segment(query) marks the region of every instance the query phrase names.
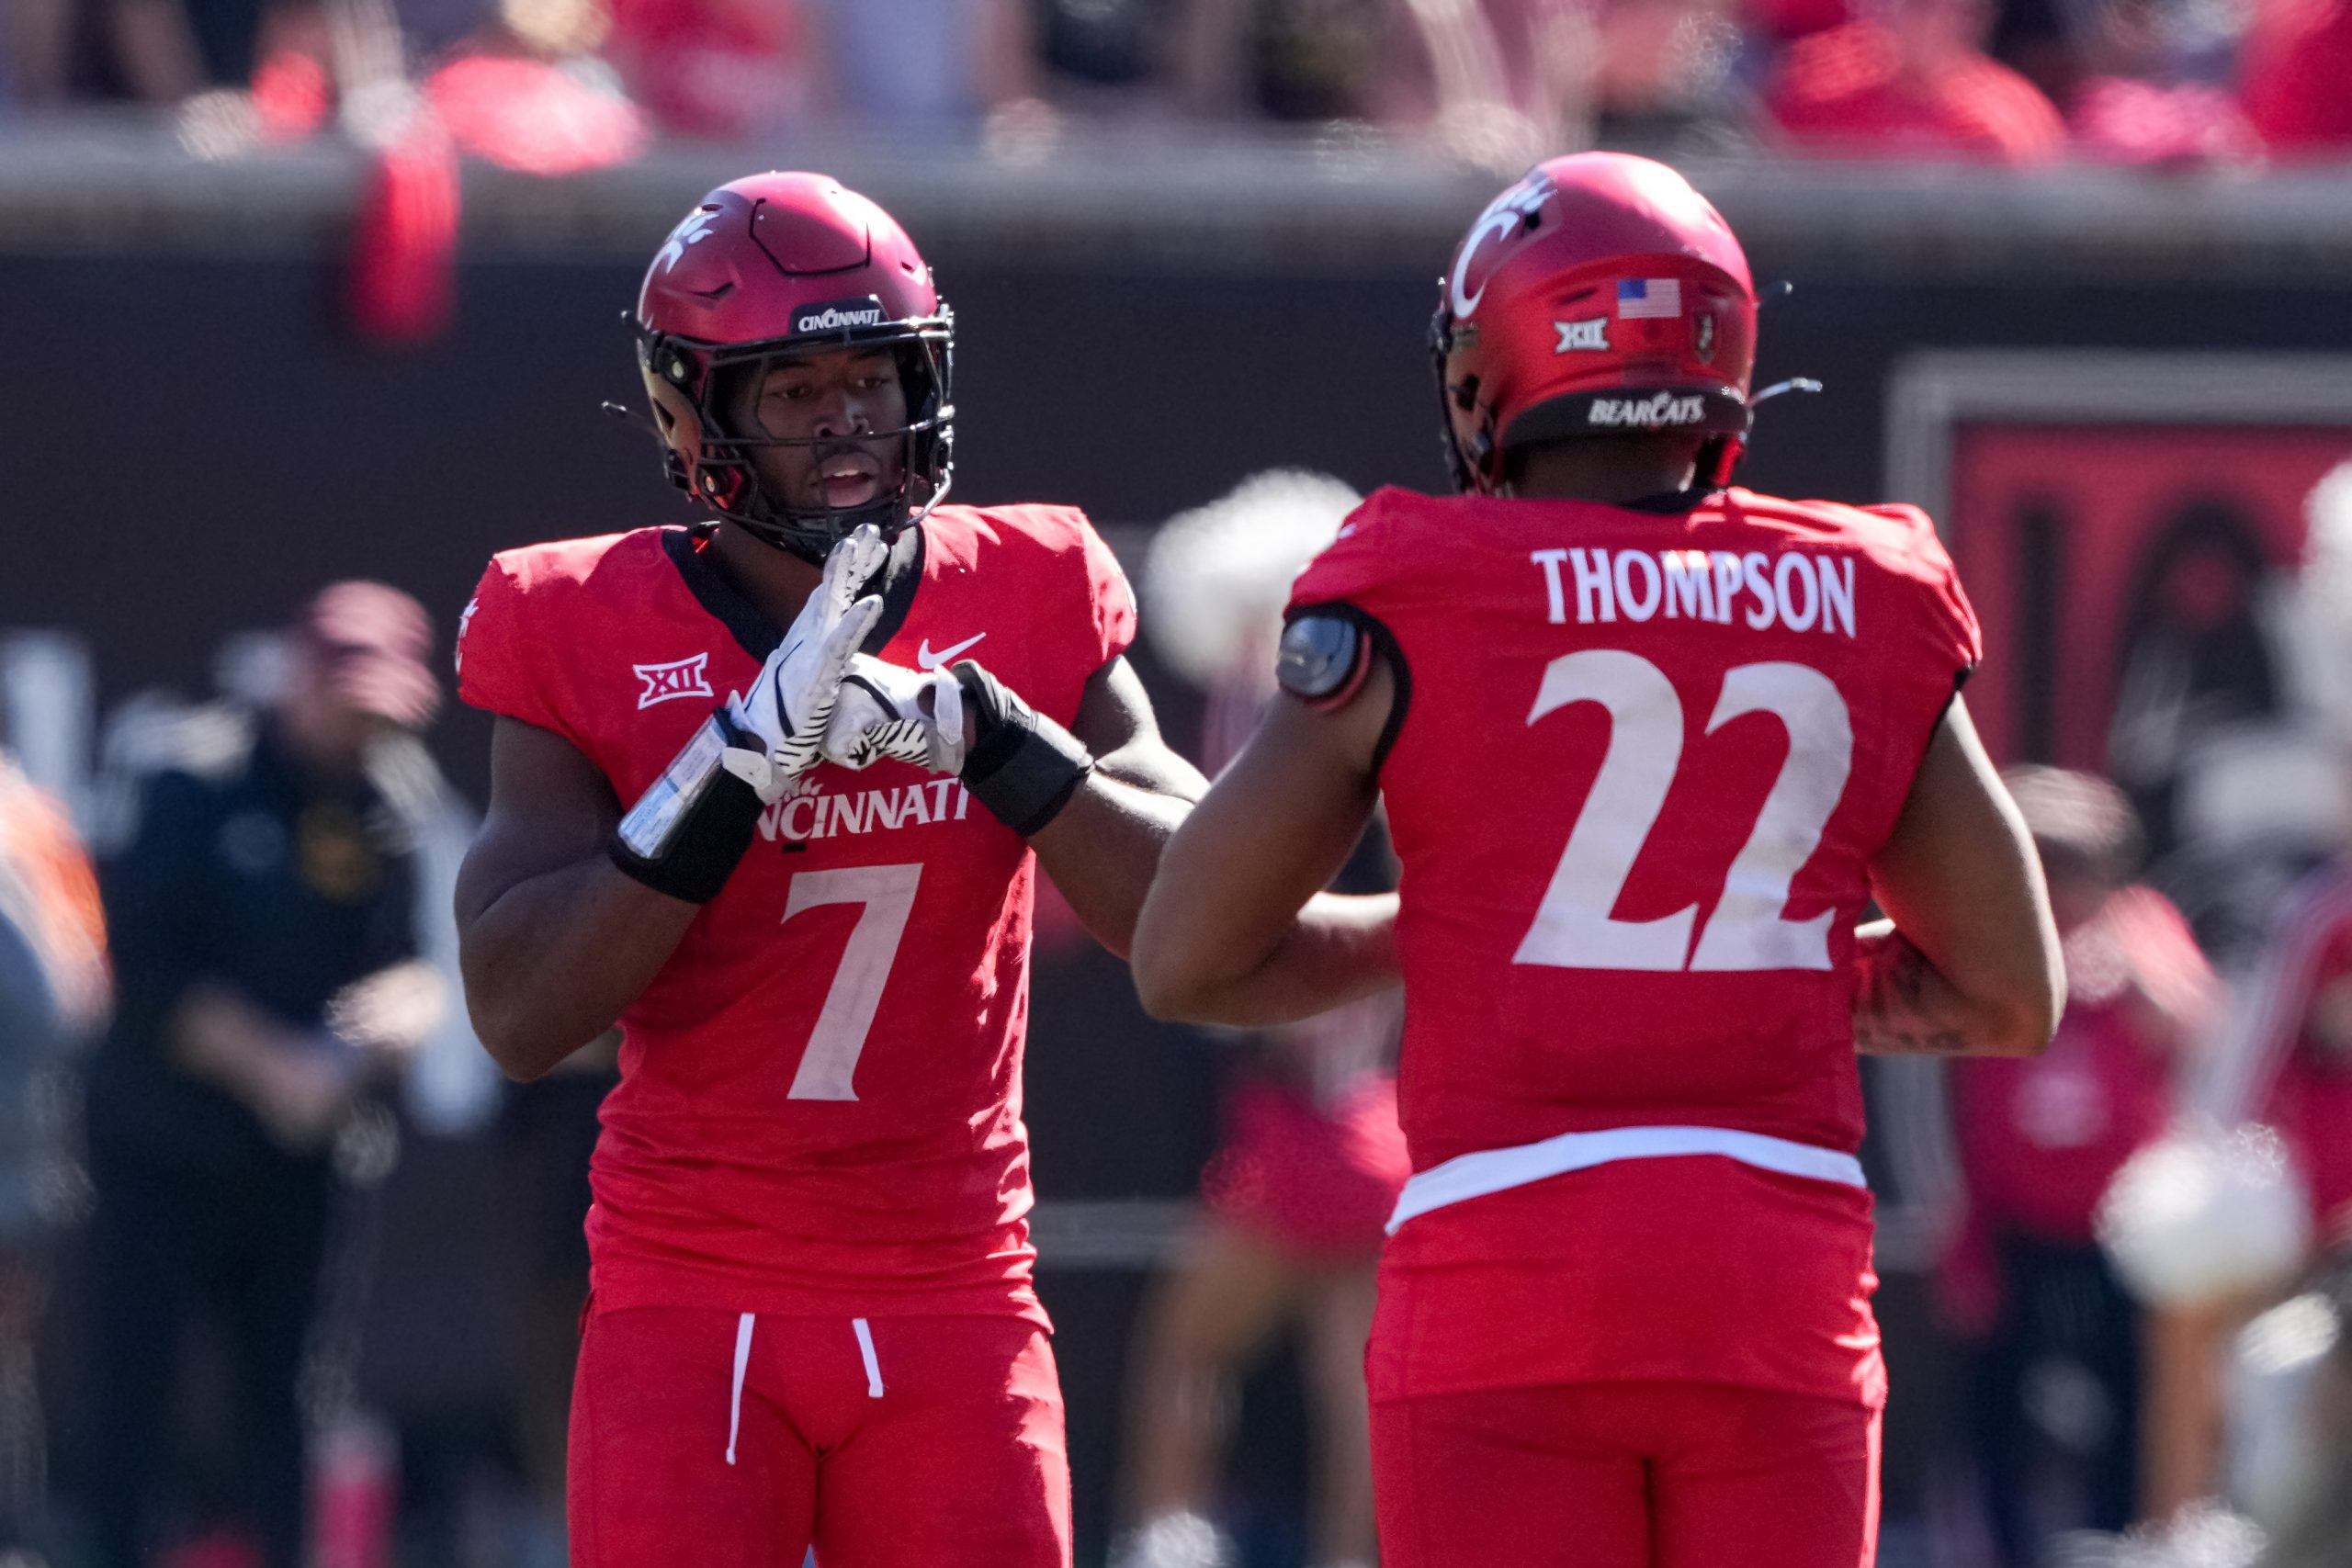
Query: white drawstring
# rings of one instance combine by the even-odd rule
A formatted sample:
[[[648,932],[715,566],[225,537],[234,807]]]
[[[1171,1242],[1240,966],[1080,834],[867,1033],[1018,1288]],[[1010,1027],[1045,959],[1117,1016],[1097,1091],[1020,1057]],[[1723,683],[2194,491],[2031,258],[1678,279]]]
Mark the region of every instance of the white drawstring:
[[[883,1397],[885,1392],[869,1325],[865,1318],[860,1317],[853,1320],[853,1327],[859,1345],[864,1366],[868,1381],[867,1396],[877,1399]]]
[[[734,1350],[729,1438],[725,1457],[728,1466],[736,1465],[737,1438],[739,1435],[742,1395],[754,1324],[754,1314],[747,1312],[741,1314]]]

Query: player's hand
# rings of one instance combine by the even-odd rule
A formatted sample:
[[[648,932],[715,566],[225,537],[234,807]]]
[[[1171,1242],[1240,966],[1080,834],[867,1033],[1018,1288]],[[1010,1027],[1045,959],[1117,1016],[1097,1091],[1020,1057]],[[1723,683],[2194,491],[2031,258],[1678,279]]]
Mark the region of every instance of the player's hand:
[[[837,542],[825,562],[822,580],[747,691],[729,696],[726,716],[739,733],[741,743],[727,753],[727,766],[751,784],[765,801],[778,797],[786,784],[818,761],[844,671],[882,610],[879,596],[854,598],[857,589],[881,569],[888,551],[877,529],[866,525]]]
[[[917,672],[859,653],[852,660],[823,735],[823,754],[829,761],[857,770],[885,757],[954,775],[962,770],[967,747],[962,685],[950,669]]]

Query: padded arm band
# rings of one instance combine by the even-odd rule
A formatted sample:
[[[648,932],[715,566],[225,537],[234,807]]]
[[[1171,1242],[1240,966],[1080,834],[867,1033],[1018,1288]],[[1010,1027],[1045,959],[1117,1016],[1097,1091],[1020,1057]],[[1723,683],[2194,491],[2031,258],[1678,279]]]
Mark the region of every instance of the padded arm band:
[[[1278,654],[1275,678],[1281,690],[1315,710],[1328,712],[1347,705],[1363,688],[1375,655],[1387,662],[1396,685],[1391,708],[1373,753],[1372,763],[1375,775],[1396,742],[1409,708],[1412,688],[1410,666],[1393,635],[1377,618],[1342,600],[1302,607],[1288,615]]]
[[[1337,708],[1344,705],[1363,684],[1370,670],[1371,640],[1351,617],[1329,609],[1307,609],[1292,617],[1285,626],[1279,644],[1276,671],[1277,683],[1283,690],[1318,709]]]
[[[716,897],[750,845],[762,808],[760,796],[749,782],[728,768],[724,758],[731,747],[757,752],[758,741],[735,730],[722,709],[710,716],[618,824],[607,848],[614,863],[624,874],[668,896],[698,904]]]
[[[1087,748],[1059,724],[1037,713],[975,660],[956,661],[952,670],[975,709],[975,729],[960,776],[970,795],[1024,839],[1044,828],[1063,809],[1095,764]]]

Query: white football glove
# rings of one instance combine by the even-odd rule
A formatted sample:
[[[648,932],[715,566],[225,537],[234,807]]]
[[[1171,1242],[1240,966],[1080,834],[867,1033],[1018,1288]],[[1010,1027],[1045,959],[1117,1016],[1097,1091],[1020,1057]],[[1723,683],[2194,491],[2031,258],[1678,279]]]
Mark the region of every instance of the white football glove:
[[[858,770],[886,757],[951,775],[962,771],[967,745],[962,685],[948,669],[919,672],[859,654],[852,658],[823,734],[823,753],[828,761]]]
[[[729,695],[726,710],[729,721],[741,732],[724,758],[728,770],[743,777],[766,803],[780,797],[789,784],[820,758],[844,671],[882,611],[879,596],[854,598],[857,589],[880,570],[889,552],[877,529],[866,525],[841,539],[827,557],[821,581],[748,689]]]

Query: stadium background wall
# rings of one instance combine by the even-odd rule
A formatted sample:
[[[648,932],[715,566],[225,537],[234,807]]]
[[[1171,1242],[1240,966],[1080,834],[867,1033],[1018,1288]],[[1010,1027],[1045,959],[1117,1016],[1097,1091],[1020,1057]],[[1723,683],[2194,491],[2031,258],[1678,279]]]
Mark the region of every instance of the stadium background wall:
[[[642,430],[601,416],[599,400],[638,401],[624,323],[642,261],[691,197],[757,157],[678,154],[562,186],[469,171],[454,329],[400,353],[358,346],[338,326],[339,253],[356,170],[330,152],[244,168],[124,163],[106,141],[78,147],[10,142],[0,159],[0,465],[7,519],[0,629],[63,626],[90,642],[103,702],[151,684],[194,691],[222,633],[266,623],[332,575],[376,575],[422,594],[448,632],[485,556],[507,544],[685,517]],[[1053,500],[1083,505],[1121,541],[1272,465],[1321,468],[1360,487],[1441,482],[1423,330],[1448,246],[1487,194],[1486,180],[1428,166],[1374,170],[1326,159],[1118,161],[1071,172],[909,161],[808,154],[901,213],[958,310],[958,499]],[[1881,496],[1885,391],[1898,361],[1917,350],[1976,347],[2352,352],[2352,180],[2296,176],[2237,185],[2093,174],[2016,177],[1731,167],[1693,171],[1747,237],[1758,276],[1798,285],[1765,309],[1758,384],[1809,374],[1828,390],[1766,409],[1746,481],[1796,495]],[[1125,1336],[1144,1282],[1136,1247],[1091,1245],[1087,1214],[1187,1195],[1214,1131],[1213,1046],[1141,1020],[1117,965],[1080,950],[1041,964],[1029,1079],[1040,1189],[1066,1219],[1045,1278],[1070,1401],[1083,1550],[1107,1529]],[[503,1249],[460,1233],[492,1223],[462,1153],[414,1153],[413,1200],[434,1221],[389,1227],[375,1321],[390,1325],[375,1376],[388,1387],[463,1393],[518,1352],[494,1331],[458,1356],[450,1332],[496,1292]],[[1920,1281],[1890,1255],[1883,1303],[1897,1392],[1888,1427],[1888,1520],[1917,1513],[1922,1438],[1943,1377]],[[1295,1404],[1278,1374],[1259,1380],[1239,1463],[1271,1496],[1295,1491]],[[441,720],[435,742],[459,787],[481,797],[489,721],[460,708]],[[1151,665],[1141,657],[1180,745],[1193,732],[1195,705]],[[448,1277],[473,1258],[486,1279]]]

